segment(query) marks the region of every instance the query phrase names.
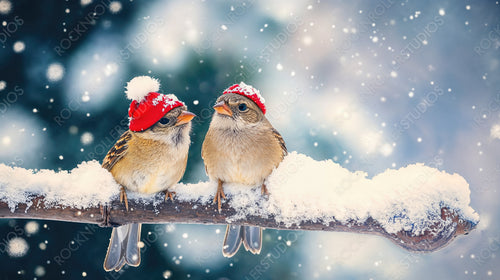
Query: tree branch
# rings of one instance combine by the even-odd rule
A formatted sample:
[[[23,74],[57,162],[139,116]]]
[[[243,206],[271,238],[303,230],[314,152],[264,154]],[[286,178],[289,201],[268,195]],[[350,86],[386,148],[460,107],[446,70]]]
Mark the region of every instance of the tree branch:
[[[123,204],[118,201],[113,201],[109,206],[102,209],[95,207],[82,210],[66,207],[45,207],[43,197],[34,198],[30,207],[25,204],[18,204],[15,211],[11,211],[6,203],[0,201],[0,218],[36,219],[97,224],[104,227],[117,226],[129,223],[145,223],[149,224],[170,223],[211,224],[227,224],[226,218],[234,215],[236,211],[228,206],[227,202],[223,204],[222,210],[219,214],[216,206],[212,204],[203,205],[189,202],[169,201],[156,205],[139,203],[133,200],[129,200],[129,209],[127,213]],[[467,234],[477,226],[474,222],[461,219],[457,213],[446,208],[441,208],[441,218],[436,220],[433,227],[422,235],[417,236],[410,232],[402,231],[395,234],[389,233],[376,220],[369,218],[363,223],[356,222],[342,223],[337,221],[331,222],[327,225],[320,222],[306,222],[288,227],[276,222],[273,217],[267,218],[256,216],[249,216],[244,220],[233,222],[233,224],[256,226],[275,229],[298,230],[331,231],[361,233],[378,235],[387,238],[397,245],[410,251],[429,252],[439,249],[447,245],[457,236]]]

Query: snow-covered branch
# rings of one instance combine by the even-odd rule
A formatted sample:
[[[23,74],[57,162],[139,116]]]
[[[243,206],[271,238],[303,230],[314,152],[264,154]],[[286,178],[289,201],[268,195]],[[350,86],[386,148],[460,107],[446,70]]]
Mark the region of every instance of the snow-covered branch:
[[[0,202],[0,218],[38,219],[96,224],[103,226],[115,226],[134,222],[158,224],[163,223],[216,224],[226,224],[228,218],[236,214],[236,210],[230,207],[229,203],[223,204],[221,213],[218,213],[216,206],[211,204],[201,205],[191,202],[170,201],[162,203],[162,197],[158,196],[155,203],[143,204],[143,201],[133,200],[129,202],[130,211],[126,212],[124,206],[118,201],[114,201],[103,211],[98,207],[92,207],[84,210],[68,207],[64,208],[58,207],[45,207],[43,197],[33,199],[31,208],[21,203],[13,213],[5,202]],[[287,226],[283,223],[278,222],[272,217],[249,216],[243,220],[236,220],[232,222],[236,224],[259,226],[267,228],[293,230],[333,231],[372,234],[386,237],[397,245],[411,251],[432,252],[450,243],[457,236],[467,234],[477,225],[470,221],[464,220],[455,212],[443,207],[440,217],[433,220],[434,224],[426,231],[419,235],[416,235],[410,231],[399,231],[395,233],[388,233],[379,222],[370,217],[362,222],[353,221],[347,222],[332,221],[325,223],[318,221],[307,221]]]
[[[470,189],[464,178],[457,174],[451,174],[420,164],[415,164],[396,170],[388,170],[369,179],[363,171],[352,172],[331,161],[316,161],[304,155],[295,152],[288,155],[266,181],[270,197],[263,197],[258,186],[254,188],[246,186],[227,184],[224,189],[228,198],[219,214],[212,202],[216,187],[215,182],[202,182],[195,184],[178,184],[170,190],[176,192],[175,200],[164,202],[164,195],[147,196],[129,193],[129,203],[130,211],[126,212],[123,204],[118,201],[119,187],[114,181],[110,173],[100,167],[98,162],[84,162],[70,172],[56,172],[48,170],[35,171],[0,165],[0,218],[23,218],[42,219],[99,224],[103,226],[115,226],[133,222],[152,223],[244,224],[279,229],[338,231],[374,234],[384,236],[403,248],[414,251],[434,251],[446,245],[457,236],[469,233],[478,223],[479,217],[470,206]],[[109,205],[101,210],[100,205]]]

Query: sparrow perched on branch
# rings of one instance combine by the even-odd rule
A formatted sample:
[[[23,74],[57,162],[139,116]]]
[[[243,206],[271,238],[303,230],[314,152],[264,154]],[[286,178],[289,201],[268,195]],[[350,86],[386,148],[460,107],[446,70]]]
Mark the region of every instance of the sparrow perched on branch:
[[[131,80],[127,85],[127,97],[132,100],[129,110],[130,123],[129,130],[125,132],[110,150],[104,159],[102,166],[111,172],[116,181],[122,186],[119,200],[124,201],[128,211],[128,202],[125,190],[148,194],[164,191],[166,200],[172,197],[172,193],[168,191],[169,187],[177,183],[182,177],[186,167],[190,140],[191,120],[195,115],[187,110],[187,107],[172,94],[166,95],[157,93],[160,85],[157,80],[147,76],[139,76]],[[129,224],[113,228],[107,253],[103,266],[106,271],[119,271],[126,263],[131,266],[138,266],[140,262],[140,249],[138,244],[140,240],[141,224]]]
[[[218,186],[214,201],[218,206],[219,212],[221,208],[221,199],[226,197],[222,188],[224,183],[236,183],[252,186],[261,185],[262,194],[268,194],[265,180],[279,164],[287,153],[285,142],[278,132],[270,123],[265,116],[266,109],[264,105],[264,101],[258,90],[242,82],[226,89],[218,99],[214,107],[215,111],[208,131],[202,146],[202,155],[207,173],[210,179],[218,182]],[[260,253],[262,245],[262,229],[258,227],[228,225],[226,231],[223,247],[223,256],[232,257],[238,250],[242,242],[246,250],[256,254]]]

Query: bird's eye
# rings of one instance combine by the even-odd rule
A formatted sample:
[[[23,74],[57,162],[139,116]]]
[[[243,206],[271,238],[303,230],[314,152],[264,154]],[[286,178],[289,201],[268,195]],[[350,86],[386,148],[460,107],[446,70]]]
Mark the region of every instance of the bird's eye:
[[[160,123],[164,125],[168,124],[170,121],[168,118],[162,118],[159,120],[159,124]]]
[[[242,103],[238,105],[238,109],[241,111],[245,111],[247,109],[247,105],[244,103]]]

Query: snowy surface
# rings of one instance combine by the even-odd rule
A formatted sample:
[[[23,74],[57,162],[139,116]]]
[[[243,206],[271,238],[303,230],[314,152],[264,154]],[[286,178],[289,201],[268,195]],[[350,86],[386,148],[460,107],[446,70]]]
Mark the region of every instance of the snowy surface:
[[[41,170],[37,171],[0,164],[0,201],[7,202],[12,212],[16,209],[17,204],[25,203],[30,207],[32,198],[39,196],[45,196],[45,205],[50,206],[58,205],[77,208],[81,209],[99,205],[118,197],[119,191],[119,186],[114,180],[112,176],[107,170],[103,169],[97,161],[83,162],[71,171],[65,171],[55,172],[51,170]]]
[[[270,195],[268,199],[261,196],[260,186],[249,186],[230,184],[225,184],[225,193],[231,198],[228,203],[236,210],[236,214],[228,218],[228,222],[243,219],[248,215],[274,216],[277,222],[282,222],[288,226],[305,221],[330,223],[334,218],[342,222],[357,221],[362,222],[371,217],[380,222],[388,232],[393,233],[402,230],[411,231],[415,234],[421,234],[440,218],[441,208],[448,207],[454,210],[464,219],[477,223],[480,216],[469,206],[470,194],[469,185],[463,177],[457,174],[452,174],[419,164],[413,164],[397,170],[388,170],[370,179],[365,172],[358,171],[352,172],[331,160],[317,161],[305,155],[294,152],[289,154],[275,171],[268,177],[267,185]],[[12,211],[18,203],[29,203],[30,199],[38,195],[45,195],[48,206],[56,204],[78,208],[96,206],[117,198],[119,187],[114,181],[111,174],[105,170],[95,161],[82,163],[70,172],[43,170],[36,172],[25,169],[0,165],[0,180],[1,200],[8,202]],[[216,182],[201,182],[196,184],[178,184],[170,189],[176,192],[176,200],[204,204],[211,203],[216,190]],[[129,199],[135,199],[142,203],[150,203],[155,197],[130,193]]]
[[[260,186],[252,187],[230,184],[224,186],[225,194],[231,198],[229,202],[237,211],[237,215],[227,218],[229,222],[244,218],[248,215],[274,216],[277,222],[283,222],[288,226],[305,221],[317,221],[328,223],[334,216],[337,221],[347,222],[351,220],[362,222],[369,217],[376,218],[388,232],[393,233],[403,229],[419,234],[439,219],[442,207],[448,207],[456,211],[465,219],[477,223],[480,216],[470,207],[470,192],[469,185],[463,177],[457,174],[451,174],[420,164],[415,164],[396,170],[388,170],[370,179],[364,171],[352,172],[331,160],[317,161],[305,155],[294,152],[289,154],[268,179],[267,186],[270,193],[269,199],[262,198]],[[196,200],[201,203],[210,203],[216,188],[216,182],[204,182],[196,184],[178,184],[175,188],[178,200],[187,201]]]

